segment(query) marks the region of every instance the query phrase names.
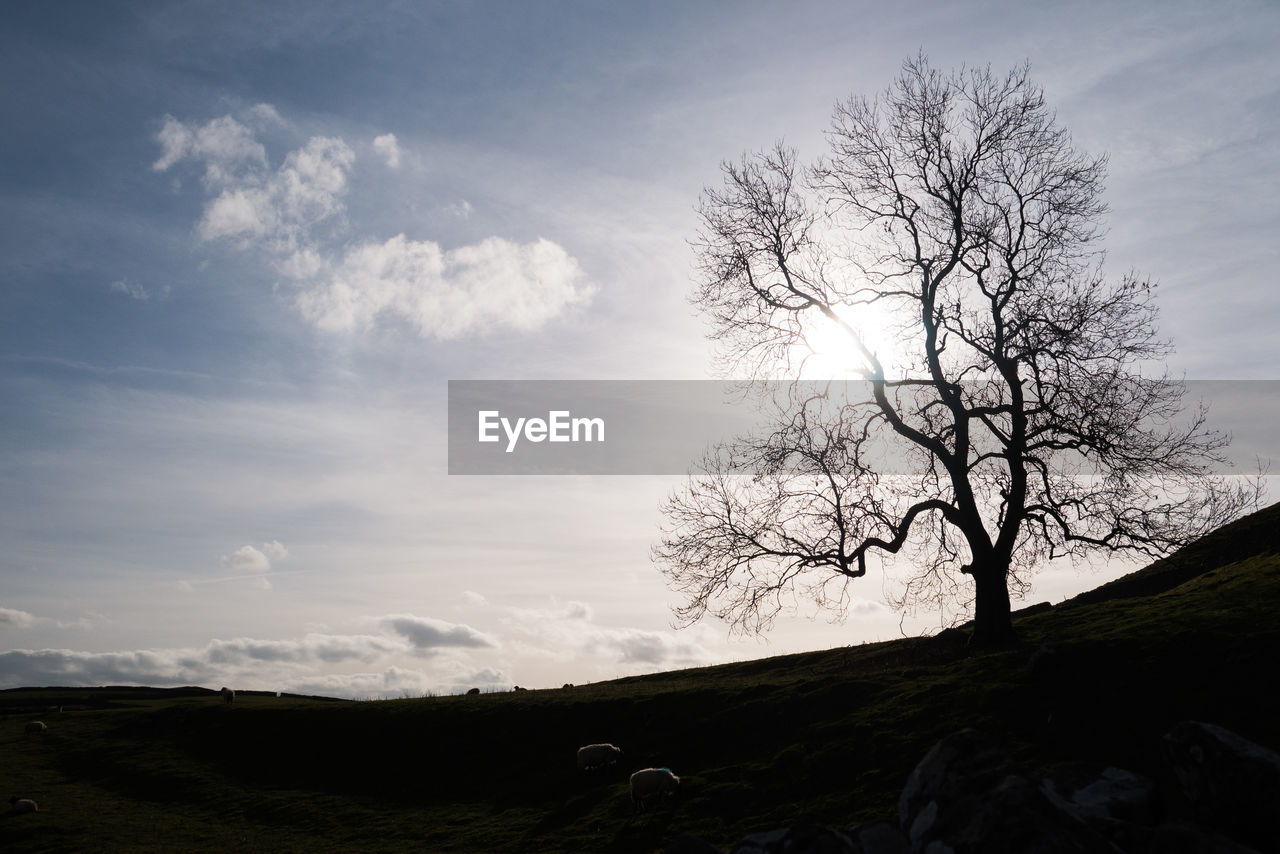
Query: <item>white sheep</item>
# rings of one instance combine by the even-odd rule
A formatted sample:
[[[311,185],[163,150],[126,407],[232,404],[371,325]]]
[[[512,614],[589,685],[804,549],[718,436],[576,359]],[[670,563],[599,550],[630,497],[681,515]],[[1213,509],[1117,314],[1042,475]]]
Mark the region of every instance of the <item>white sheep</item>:
[[[28,799],[21,799],[13,796],[10,800],[11,807],[2,815],[9,816],[38,812],[38,805],[34,800]]]
[[[226,687],[222,687],[220,692],[225,703],[230,704],[234,702],[235,696],[235,691]]]
[[[636,810],[643,810],[649,802],[667,796],[676,796],[679,791],[680,779],[669,768],[646,768],[632,774],[630,778],[630,786],[631,798]]]
[[[588,771],[615,764],[622,753],[621,749],[611,744],[603,743],[585,745],[577,750],[577,763],[580,770]]]
[[[47,726],[41,721],[30,721],[25,726],[25,731],[27,734],[38,733],[42,733],[47,730]]]

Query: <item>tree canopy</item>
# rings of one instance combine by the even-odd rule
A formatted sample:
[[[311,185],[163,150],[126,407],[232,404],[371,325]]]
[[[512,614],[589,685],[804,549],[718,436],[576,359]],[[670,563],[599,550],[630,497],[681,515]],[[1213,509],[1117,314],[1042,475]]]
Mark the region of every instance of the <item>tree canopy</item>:
[[[759,383],[796,364],[819,316],[845,336],[857,382],[833,395],[831,386],[796,386],[781,405],[776,429],[709,450],[702,470],[664,503],[665,529],[653,555],[672,586],[687,597],[676,615],[687,624],[713,614],[741,630],[763,632],[794,593],[840,611],[848,601],[848,584],[867,573],[867,556],[904,555],[913,567],[895,604],[954,603],[975,618],[974,641],[998,643],[1011,637],[1010,595],[1026,588],[1029,570],[1049,559],[1107,551],[1163,555],[1257,504],[1259,484],[1217,475],[1228,438],[1207,428],[1205,409],[1186,406],[1185,388],[1164,369],[1172,345],[1158,335],[1153,283],[1133,272],[1113,279],[1103,274],[1103,186],[1108,160],[1077,150],[1024,65],[1002,75],[978,67],[942,74],[922,56],[906,61],[896,81],[876,98],[854,97],[836,104],[825,156],[806,166],[784,143],[723,165],[723,183],[703,192],[697,241],[700,275],[692,301],[707,315],[727,366]],[[860,334],[871,310],[892,318],[901,356],[889,360]]]

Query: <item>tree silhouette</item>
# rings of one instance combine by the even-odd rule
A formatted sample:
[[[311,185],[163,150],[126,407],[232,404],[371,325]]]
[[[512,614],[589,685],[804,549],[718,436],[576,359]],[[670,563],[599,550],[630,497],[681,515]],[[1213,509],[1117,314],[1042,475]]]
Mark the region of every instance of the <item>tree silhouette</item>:
[[[763,632],[795,593],[842,612],[850,581],[866,574],[868,554],[910,556],[913,569],[895,605],[958,603],[974,617],[973,643],[1001,643],[1011,638],[1010,589],[1024,591],[1029,570],[1050,558],[1108,550],[1163,555],[1257,504],[1260,479],[1244,482],[1213,474],[1228,438],[1206,428],[1204,407],[1184,407],[1185,390],[1163,367],[1172,347],[1157,335],[1152,283],[1131,273],[1113,281],[1102,275],[1102,192],[1107,160],[1077,151],[1023,65],[1000,77],[986,68],[941,74],[922,56],[906,61],[897,80],[876,99],[855,97],[837,104],[829,133],[830,155],[805,168],[784,144],[723,166],[723,185],[703,192],[697,250],[702,275],[692,301],[708,316],[728,366],[758,383],[796,360],[819,315],[848,339],[858,381],[850,394],[796,384],[783,402],[775,431],[735,440],[708,451],[703,470],[664,502],[666,524],[653,556],[672,586],[688,598],[675,614],[686,625],[711,613],[743,631]],[[896,365],[871,350],[857,330],[872,307],[892,317],[905,356]]]

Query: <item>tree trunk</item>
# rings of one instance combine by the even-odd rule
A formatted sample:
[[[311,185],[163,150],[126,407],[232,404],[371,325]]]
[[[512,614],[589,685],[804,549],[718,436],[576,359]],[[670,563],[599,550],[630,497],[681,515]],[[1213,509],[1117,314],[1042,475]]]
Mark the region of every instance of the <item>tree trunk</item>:
[[[1007,565],[990,563],[973,567],[972,574],[976,587],[974,627],[970,641],[971,645],[988,647],[1006,645],[1014,640],[1011,618],[1011,609],[1007,583]]]

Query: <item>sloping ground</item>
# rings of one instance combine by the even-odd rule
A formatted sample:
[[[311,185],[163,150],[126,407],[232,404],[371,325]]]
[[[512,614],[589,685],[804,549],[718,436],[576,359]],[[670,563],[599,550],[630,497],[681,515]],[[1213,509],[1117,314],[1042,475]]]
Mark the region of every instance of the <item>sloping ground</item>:
[[[1074,597],[1063,604],[1088,604],[1112,599],[1154,595],[1174,588],[1213,568],[1255,556],[1274,554],[1280,550],[1280,503],[1242,518],[1221,528],[1151,565]]]
[[[1159,737],[1180,719],[1217,722],[1263,744],[1280,747],[1280,681],[1273,663],[1280,652],[1280,558],[1276,546],[1280,508],[1269,508],[1187,550],[1179,569],[1143,570],[1160,580],[1151,593],[1069,605],[1020,618],[1018,647],[980,655],[947,638],[903,640],[625,679],[570,689],[363,703],[242,695],[231,708],[212,695],[169,695],[149,689],[113,689],[110,707],[66,703],[43,738],[24,737],[15,703],[47,701],[15,691],[0,694],[0,792],[37,798],[41,814],[0,821],[0,851],[142,850],[360,851],[652,851],[684,832],[728,846],[748,832],[804,822],[841,825],[896,816],[896,798],[910,769],[939,737],[967,725],[993,732],[1022,761],[1036,768],[1067,760],[1116,765],[1159,777]],[[676,803],[635,816],[627,798],[626,775],[648,765],[670,766],[683,779],[682,796]],[[627,751],[620,766],[592,775],[580,774],[573,763],[578,745],[611,740]],[[1031,656],[1047,641],[1056,651],[1031,667]],[[1198,572],[1178,577],[1193,560]]]

